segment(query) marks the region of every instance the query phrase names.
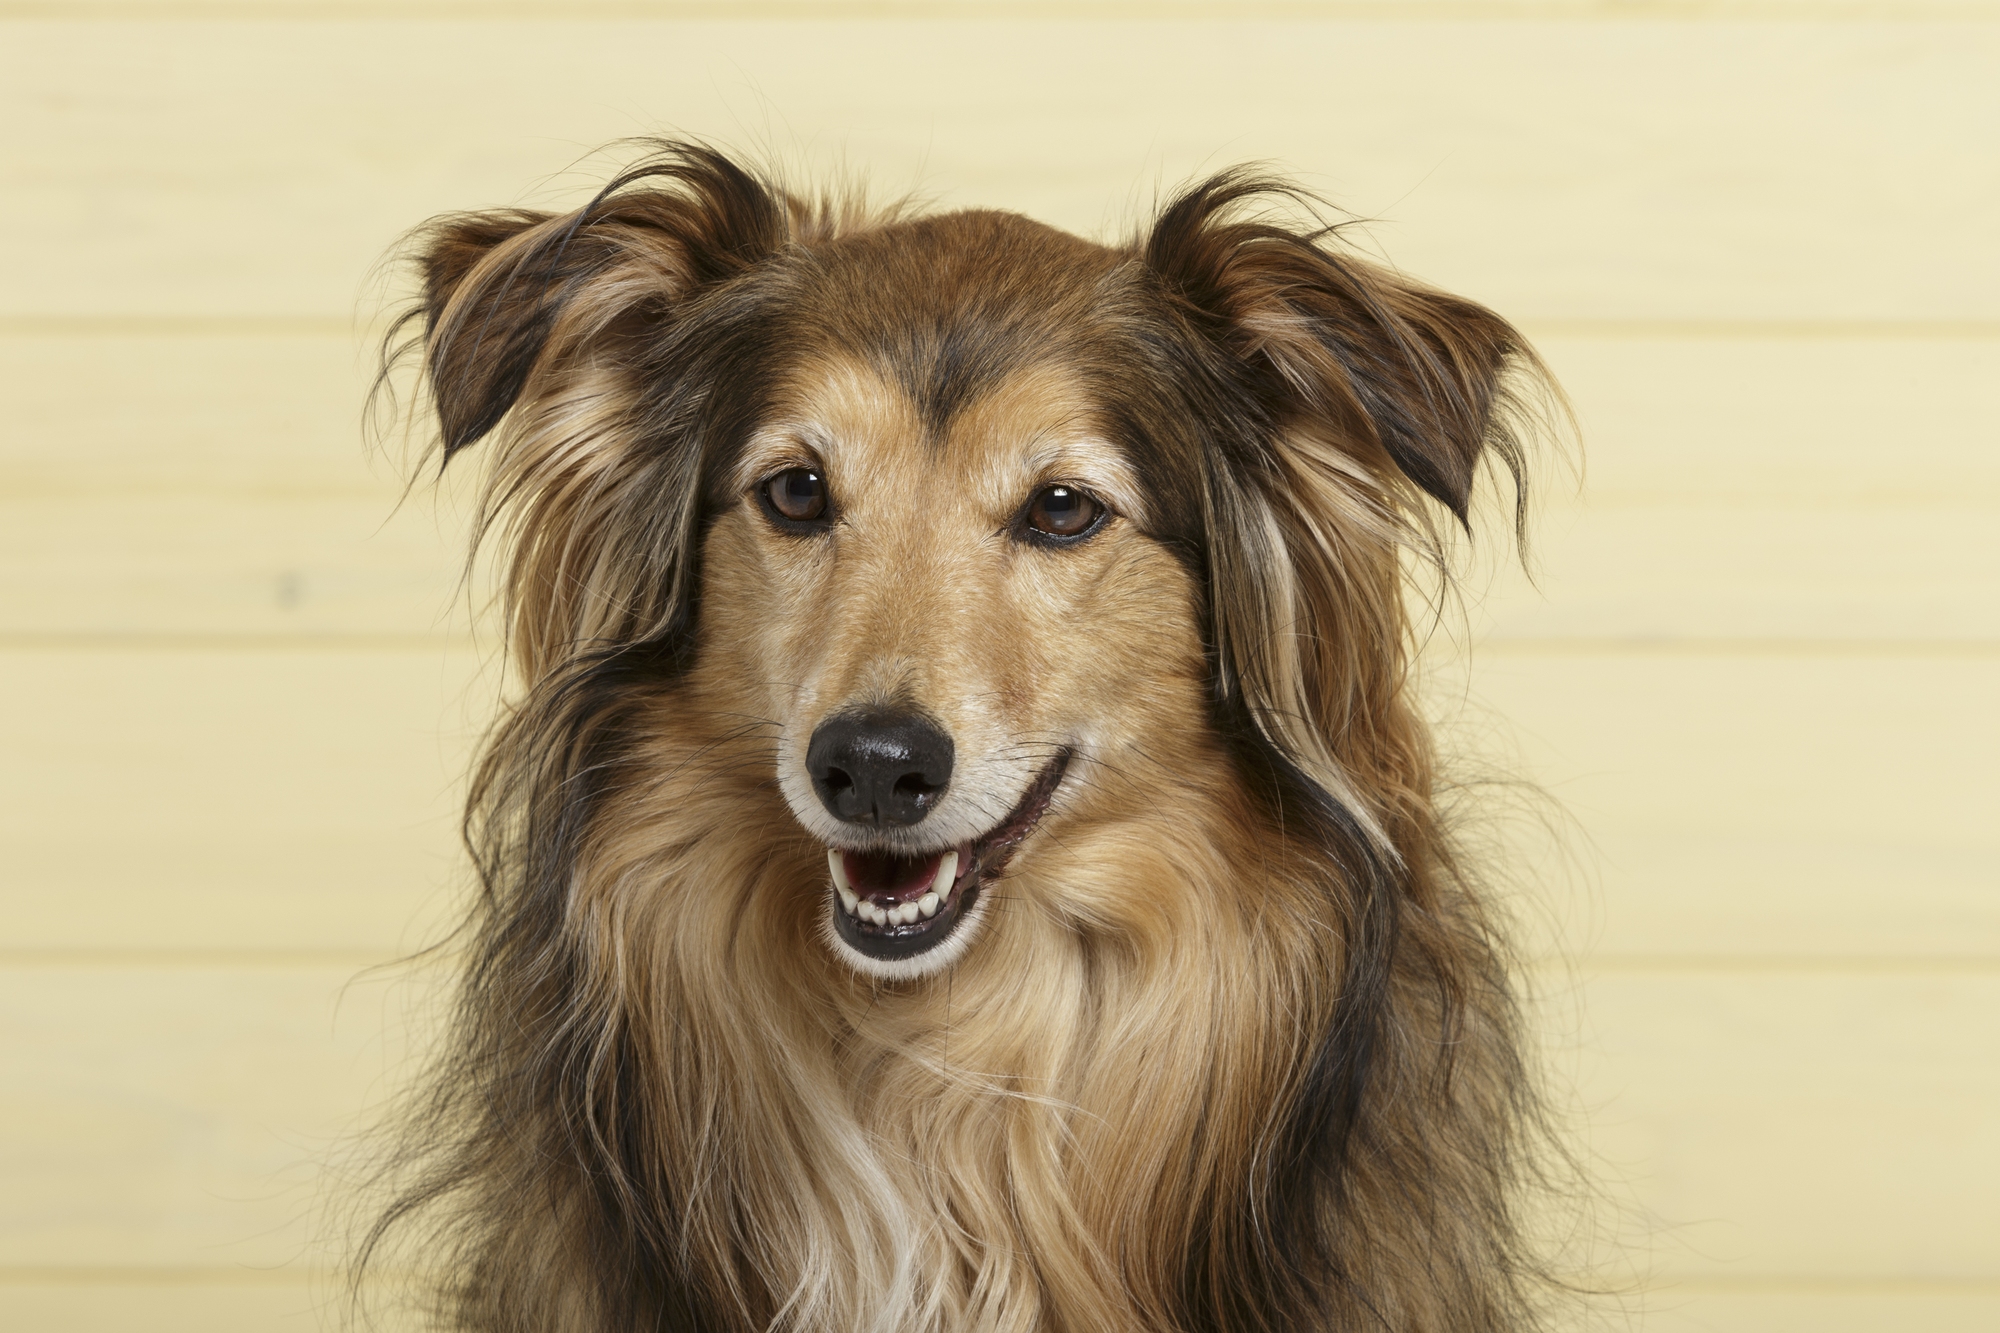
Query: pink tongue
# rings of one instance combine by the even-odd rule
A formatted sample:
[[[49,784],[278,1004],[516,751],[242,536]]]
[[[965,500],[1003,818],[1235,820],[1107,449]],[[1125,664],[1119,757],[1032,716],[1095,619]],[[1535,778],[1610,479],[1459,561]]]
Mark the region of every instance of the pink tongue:
[[[919,898],[927,891],[937,872],[943,853],[935,854],[925,858],[907,858],[888,855],[842,851],[843,869],[851,889],[860,896],[905,899]]]

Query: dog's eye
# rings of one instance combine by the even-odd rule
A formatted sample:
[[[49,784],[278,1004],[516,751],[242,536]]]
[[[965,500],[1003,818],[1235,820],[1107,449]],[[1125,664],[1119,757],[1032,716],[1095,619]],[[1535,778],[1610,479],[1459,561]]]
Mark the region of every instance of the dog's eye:
[[[1107,511],[1098,501],[1082,491],[1070,486],[1054,485],[1042,489],[1031,500],[1026,515],[1026,525],[1035,532],[1059,540],[1079,538],[1096,529]]]
[[[792,468],[777,474],[760,485],[760,493],[769,509],[775,516],[794,523],[812,523],[825,517],[828,506],[826,482],[816,470],[808,468]]]

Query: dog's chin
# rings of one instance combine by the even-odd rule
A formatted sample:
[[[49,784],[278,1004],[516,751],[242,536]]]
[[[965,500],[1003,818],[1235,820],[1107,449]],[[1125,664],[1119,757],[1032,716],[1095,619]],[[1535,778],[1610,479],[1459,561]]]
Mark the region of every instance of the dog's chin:
[[[886,980],[910,980],[943,971],[961,959],[970,948],[990,910],[987,889],[998,878],[1045,813],[1067,769],[1072,752],[1065,748],[1038,774],[1014,809],[982,837],[919,855],[828,848],[830,884],[824,932],[833,951],[863,973]]]

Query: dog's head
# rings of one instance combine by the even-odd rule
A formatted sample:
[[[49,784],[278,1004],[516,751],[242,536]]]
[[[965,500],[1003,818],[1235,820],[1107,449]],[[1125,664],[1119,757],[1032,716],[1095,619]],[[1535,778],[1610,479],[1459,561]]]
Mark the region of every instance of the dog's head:
[[[1334,820],[1387,865],[1409,802],[1425,799],[1409,734],[1397,725],[1405,652],[1397,557],[1434,501],[1462,520],[1483,451],[1517,462],[1502,376],[1524,349],[1498,317],[1346,255],[1323,234],[1245,217],[1246,208],[1283,190],[1235,173],[1188,190],[1131,247],[1107,248],[998,211],[885,221],[804,204],[703,148],[675,146],[568,216],[491,212],[436,223],[425,244],[424,348],[448,456],[499,429],[492,493],[511,537],[511,631],[528,683],[560,681],[580,663],[647,662],[656,679],[699,682],[699,706],[740,720],[771,756],[784,808],[828,855],[823,932],[837,954],[876,976],[914,976],[948,965],[974,943],[988,890],[1016,854],[1047,864],[1118,853],[1060,835],[1062,821],[1113,823],[1174,806],[1174,791],[1246,791],[1269,829]],[[1146,908],[1079,901],[1064,907],[1080,921]]]

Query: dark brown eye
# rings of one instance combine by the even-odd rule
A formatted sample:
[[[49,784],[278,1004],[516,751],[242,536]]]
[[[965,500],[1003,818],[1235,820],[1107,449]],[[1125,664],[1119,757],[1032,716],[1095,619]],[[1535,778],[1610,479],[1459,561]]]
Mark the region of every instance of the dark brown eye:
[[[826,484],[817,470],[806,468],[793,468],[775,475],[762,484],[761,492],[770,510],[779,518],[796,523],[814,522],[824,517],[828,508]]]
[[[1057,539],[1074,539],[1087,534],[1098,524],[1104,512],[1103,507],[1092,497],[1074,487],[1056,485],[1044,488],[1033,497],[1026,516],[1027,525],[1035,532]]]

